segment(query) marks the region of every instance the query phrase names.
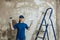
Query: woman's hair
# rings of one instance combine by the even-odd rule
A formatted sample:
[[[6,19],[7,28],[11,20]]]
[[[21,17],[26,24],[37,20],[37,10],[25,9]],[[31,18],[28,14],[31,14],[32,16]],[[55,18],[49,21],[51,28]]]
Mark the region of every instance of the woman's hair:
[[[19,24],[21,21],[22,20],[19,20]]]

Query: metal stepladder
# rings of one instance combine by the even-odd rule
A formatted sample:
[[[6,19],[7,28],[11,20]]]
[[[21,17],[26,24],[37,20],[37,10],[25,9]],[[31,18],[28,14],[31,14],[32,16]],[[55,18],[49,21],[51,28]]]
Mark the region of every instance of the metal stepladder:
[[[47,22],[46,24],[46,19],[45,18],[48,10],[51,10],[49,17],[49,19],[51,23],[52,30],[54,35],[55,40],[56,40],[56,36],[53,24],[51,17],[53,12],[53,9],[52,8],[48,8],[45,13],[41,23],[37,33],[35,39],[36,40],[38,39],[36,38],[42,38],[40,39],[45,40],[46,35],[47,33],[47,36],[48,40],[49,40],[48,29],[49,24]],[[38,36],[43,25],[43,23],[45,20],[45,25],[46,29],[45,29],[43,37],[40,37]]]

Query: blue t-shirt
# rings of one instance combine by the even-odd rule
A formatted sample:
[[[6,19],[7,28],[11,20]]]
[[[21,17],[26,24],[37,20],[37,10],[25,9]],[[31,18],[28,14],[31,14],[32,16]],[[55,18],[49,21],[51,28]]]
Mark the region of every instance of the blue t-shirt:
[[[25,38],[25,29],[28,29],[28,25],[24,23],[18,23],[14,25],[14,29],[17,29],[17,34],[16,38]]]

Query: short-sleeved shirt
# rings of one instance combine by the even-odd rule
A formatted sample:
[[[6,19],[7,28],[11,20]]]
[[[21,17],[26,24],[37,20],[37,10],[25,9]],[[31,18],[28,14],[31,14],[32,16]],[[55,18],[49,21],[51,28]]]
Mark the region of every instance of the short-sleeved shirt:
[[[13,26],[15,30],[16,28],[17,30],[17,34],[16,38],[22,38],[20,39],[25,38],[25,29],[28,29],[29,28],[27,24],[25,23],[18,23]]]

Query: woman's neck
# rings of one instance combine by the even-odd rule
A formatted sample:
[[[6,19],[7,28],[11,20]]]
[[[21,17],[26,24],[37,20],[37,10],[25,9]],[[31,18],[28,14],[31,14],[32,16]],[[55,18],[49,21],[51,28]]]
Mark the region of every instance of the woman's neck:
[[[21,23],[25,23],[22,21],[18,22]]]

